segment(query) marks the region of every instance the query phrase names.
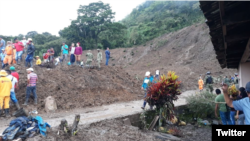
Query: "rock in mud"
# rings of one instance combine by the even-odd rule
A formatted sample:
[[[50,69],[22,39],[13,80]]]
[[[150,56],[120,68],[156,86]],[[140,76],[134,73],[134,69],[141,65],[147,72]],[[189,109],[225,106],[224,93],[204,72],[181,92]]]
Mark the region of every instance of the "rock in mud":
[[[127,125],[131,126],[131,123],[129,118],[127,118],[123,120],[124,124]]]
[[[54,97],[50,96],[46,98],[45,101],[45,110],[47,113],[50,112],[55,112],[55,111],[57,108],[56,102]]]

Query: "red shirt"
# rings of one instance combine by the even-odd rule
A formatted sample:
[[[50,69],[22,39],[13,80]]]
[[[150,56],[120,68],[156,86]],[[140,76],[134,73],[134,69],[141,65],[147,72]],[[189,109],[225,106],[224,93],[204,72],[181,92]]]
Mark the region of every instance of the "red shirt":
[[[12,72],[11,75],[15,77],[19,83],[19,74],[16,72]],[[16,86],[15,87],[16,89]]]
[[[20,46],[23,45],[23,43],[21,42],[17,42],[19,43],[15,43],[14,45],[16,49],[17,52],[22,51],[23,51],[24,47],[25,46]],[[21,45],[19,45],[20,43]]]

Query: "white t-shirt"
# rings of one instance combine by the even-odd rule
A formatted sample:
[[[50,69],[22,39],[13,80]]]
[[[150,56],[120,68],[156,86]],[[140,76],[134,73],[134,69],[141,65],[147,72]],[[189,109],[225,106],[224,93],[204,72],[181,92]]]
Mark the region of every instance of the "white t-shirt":
[[[22,42],[25,47],[27,43],[27,40],[23,40],[20,42]]]
[[[58,62],[59,62],[59,58],[56,58],[55,61]]]
[[[75,47],[73,47],[72,46],[71,51],[71,52],[69,53],[74,54],[75,50]]]
[[[7,78],[10,78],[8,79],[12,80],[12,87],[11,92],[14,92],[15,86],[15,85],[18,81],[17,80],[14,76],[10,75],[8,75]]]

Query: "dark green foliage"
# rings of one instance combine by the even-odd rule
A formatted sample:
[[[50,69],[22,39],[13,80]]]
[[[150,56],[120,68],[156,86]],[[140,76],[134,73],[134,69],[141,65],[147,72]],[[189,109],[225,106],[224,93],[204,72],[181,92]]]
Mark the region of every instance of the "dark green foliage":
[[[213,117],[215,112],[215,105],[214,100],[215,102],[216,95],[206,91],[201,93],[200,93],[190,96],[187,98],[188,108],[191,113],[196,117],[202,118],[207,118],[208,116]]]
[[[199,2],[191,1],[187,2],[181,1],[146,1],[146,2],[134,9],[131,14],[120,22],[128,27],[127,33],[128,31],[127,37],[129,45],[136,45],[144,43],[146,41],[150,40],[163,34],[175,31],[187,26],[191,25],[194,23],[204,20],[203,14],[200,10],[199,6]]]

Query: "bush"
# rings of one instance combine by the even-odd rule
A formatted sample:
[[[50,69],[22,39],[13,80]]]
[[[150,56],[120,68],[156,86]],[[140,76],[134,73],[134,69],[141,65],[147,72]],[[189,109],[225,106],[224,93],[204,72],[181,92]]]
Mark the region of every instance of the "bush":
[[[216,96],[216,95],[211,93],[207,91],[201,93],[195,94],[186,98],[187,102],[187,108],[188,108],[190,112],[194,114],[194,117],[205,118],[210,117],[214,117],[215,109],[215,103],[213,101],[215,100]]]

